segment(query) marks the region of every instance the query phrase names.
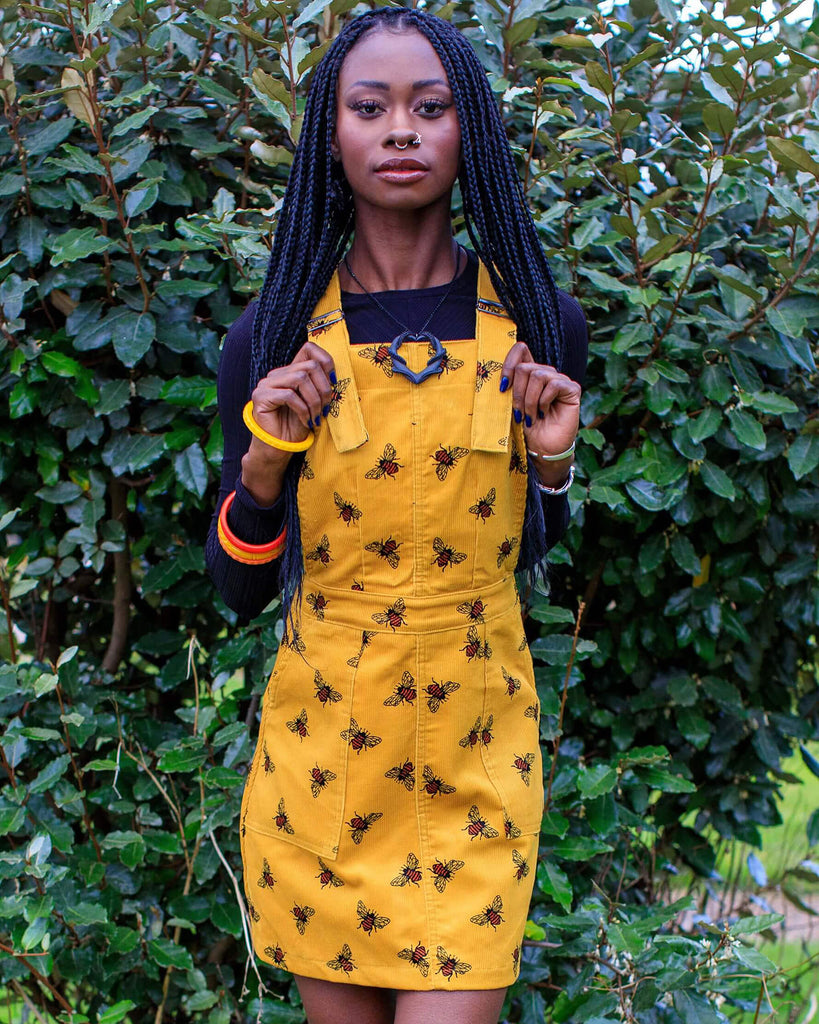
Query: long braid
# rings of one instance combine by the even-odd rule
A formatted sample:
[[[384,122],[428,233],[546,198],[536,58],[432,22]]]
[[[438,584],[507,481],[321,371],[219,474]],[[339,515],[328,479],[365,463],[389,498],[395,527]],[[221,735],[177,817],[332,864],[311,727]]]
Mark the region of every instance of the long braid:
[[[556,287],[525,200],[500,113],[477,55],[461,32],[446,21],[420,11],[401,8],[384,8],[365,13],[345,26],[315,69],[305,108],[301,132],[275,234],[268,267],[254,319],[251,360],[251,386],[274,367],[290,363],[303,342],[307,322],[326,289],[353,231],[353,196],[329,150],[335,122],[337,77],[346,55],[363,34],[374,29],[417,30],[429,40],[446,70],[461,128],[462,164],[459,178],[467,230],[477,255],[487,267],[498,296],[518,326],[518,337],[528,345],[536,361],[563,367],[564,345]],[[284,612],[286,617],[300,592],[303,568],[297,497],[301,458],[291,458],[282,487],[288,540],[281,567]],[[530,473],[518,568],[535,575],[544,568],[546,541],[542,505]]]

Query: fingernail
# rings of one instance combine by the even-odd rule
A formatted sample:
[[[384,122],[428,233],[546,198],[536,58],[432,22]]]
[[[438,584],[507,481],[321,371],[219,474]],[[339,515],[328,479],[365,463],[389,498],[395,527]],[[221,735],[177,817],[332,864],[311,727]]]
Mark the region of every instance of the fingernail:
[[[519,424],[522,422],[522,413],[517,409],[513,409],[513,416],[516,423]]]
[[[537,415],[539,420],[540,419],[544,419],[545,415],[543,411],[539,409]]]
[[[507,376],[503,376],[500,383],[500,392],[502,393],[507,390],[509,385],[509,380]]]
[[[329,415],[330,409],[330,408],[329,404],[325,404],[322,410],[322,414],[326,417],[325,418]]]
[[[315,426],[318,427],[320,424],[321,420],[321,416],[317,415],[314,422],[315,422]]]
[[[527,414],[525,417],[525,425],[527,428],[532,426],[532,421],[531,417]]]
[[[330,382],[334,387],[337,383],[337,377],[335,371],[331,371],[329,375]]]
[[[312,430],[313,428],[314,430],[314,425],[312,419],[313,418],[308,418],[308,428]]]

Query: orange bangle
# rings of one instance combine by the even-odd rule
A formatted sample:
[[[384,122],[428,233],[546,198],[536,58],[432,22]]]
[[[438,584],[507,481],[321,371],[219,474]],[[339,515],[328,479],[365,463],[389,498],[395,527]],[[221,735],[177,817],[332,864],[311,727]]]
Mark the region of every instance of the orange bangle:
[[[235,497],[235,490],[226,497],[220,510],[217,527],[217,533],[220,544],[224,551],[234,560],[244,564],[255,565],[266,564],[273,561],[283,553],[287,530],[286,526],[279,536],[272,541],[261,545],[250,544],[239,539],[231,530],[227,521],[227,515]]]

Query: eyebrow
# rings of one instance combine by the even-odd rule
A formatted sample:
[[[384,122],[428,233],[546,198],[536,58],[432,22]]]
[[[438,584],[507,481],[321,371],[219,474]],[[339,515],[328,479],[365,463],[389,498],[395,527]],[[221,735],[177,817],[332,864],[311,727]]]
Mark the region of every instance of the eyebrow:
[[[361,86],[386,92],[390,92],[390,85],[384,82],[375,80],[360,80],[353,83],[349,88],[353,88]],[[448,83],[440,78],[434,78],[416,81],[412,83],[412,87],[415,91],[435,85],[440,85],[449,88]]]

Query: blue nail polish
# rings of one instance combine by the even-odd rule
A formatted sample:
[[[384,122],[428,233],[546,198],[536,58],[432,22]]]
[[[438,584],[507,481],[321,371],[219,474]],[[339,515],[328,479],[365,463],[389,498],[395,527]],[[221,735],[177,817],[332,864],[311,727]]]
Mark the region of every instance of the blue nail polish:
[[[544,419],[545,415],[543,411],[539,409],[537,415],[539,420],[540,419]]]
[[[522,422],[522,413],[517,409],[513,409],[513,416],[516,423],[519,424]]]
[[[507,376],[503,376],[500,383],[500,392],[502,393],[507,390],[509,385],[509,380]]]
[[[325,404],[322,410],[322,415],[326,416],[325,417],[325,418],[329,415],[330,409],[330,408],[329,404]]]
[[[334,387],[337,383],[337,377],[335,371],[331,371],[329,375],[330,382]]]
[[[321,416],[317,415],[314,422],[316,427],[319,427],[320,425],[321,420]]]
[[[528,428],[532,426],[532,421],[531,417],[527,414],[525,417],[525,426]]]
[[[314,425],[312,419],[313,418],[308,418],[308,428],[312,430],[313,428],[314,430]]]

